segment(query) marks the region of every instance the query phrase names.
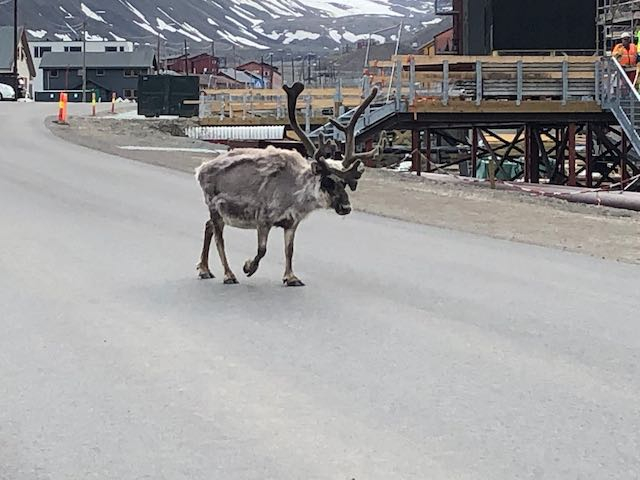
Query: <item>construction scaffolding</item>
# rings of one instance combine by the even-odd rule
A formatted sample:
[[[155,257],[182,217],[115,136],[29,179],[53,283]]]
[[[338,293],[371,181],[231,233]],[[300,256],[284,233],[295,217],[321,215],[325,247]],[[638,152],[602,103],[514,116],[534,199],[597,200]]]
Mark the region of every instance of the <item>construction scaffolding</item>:
[[[640,0],[597,0],[597,21],[598,47],[600,54],[605,55],[611,51],[615,43],[618,42],[623,32],[628,32],[634,34],[640,27]]]

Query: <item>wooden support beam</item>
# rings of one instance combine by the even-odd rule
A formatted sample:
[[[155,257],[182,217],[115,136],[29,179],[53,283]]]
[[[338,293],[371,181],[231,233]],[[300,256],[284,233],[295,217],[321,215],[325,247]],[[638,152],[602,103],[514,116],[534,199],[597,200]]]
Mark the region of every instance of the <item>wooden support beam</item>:
[[[472,173],[472,177],[477,177],[478,159],[478,128],[473,126],[472,131],[472,138],[471,153]]]
[[[416,172],[418,176],[421,176],[420,139],[420,131],[416,129],[412,129],[412,171]]]
[[[628,180],[629,177],[627,169],[628,154],[629,148],[629,143],[626,134],[622,130],[622,145],[620,159],[620,164],[621,180],[624,181]]]
[[[569,166],[568,164],[569,173],[568,186],[577,186],[576,163],[576,126],[574,123],[570,123],[568,129],[568,156]]]
[[[587,124],[586,141],[586,180],[586,186],[590,188],[593,187],[593,132],[592,127],[590,123]]]
[[[426,160],[425,168],[428,173],[431,169],[431,130],[427,128],[425,131],[424,136],[424,141],[426,156]]]

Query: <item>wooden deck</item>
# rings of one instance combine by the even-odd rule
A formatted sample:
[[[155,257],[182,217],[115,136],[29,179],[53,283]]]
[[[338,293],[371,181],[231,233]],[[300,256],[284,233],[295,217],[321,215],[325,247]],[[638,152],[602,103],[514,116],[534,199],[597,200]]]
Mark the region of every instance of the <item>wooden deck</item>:
[[[564,105],[562,101],[546,100],[525,100],[518,105],[516,101],[502,100],[483,100],[478,106],[474,101],[449,99],[448,105],[444,105],[440,99],[416,97],[415,103],[408,106],[408,113],[446,113],[463,115],[468,114],[501,114],[505,113],[516,114],[543,114],[580,113],[595,114],[603,112],[603,108],[594,101],[569,101]]]

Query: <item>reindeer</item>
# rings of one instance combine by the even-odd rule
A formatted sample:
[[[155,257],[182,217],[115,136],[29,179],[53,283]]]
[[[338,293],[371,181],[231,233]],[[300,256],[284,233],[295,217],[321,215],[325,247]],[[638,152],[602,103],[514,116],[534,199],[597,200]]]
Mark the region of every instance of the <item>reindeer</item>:
[[[321,134],[319,147],[315,146],[300,127],[296,118],[297,99],[305,88],[300,82],[291,87],[284,86],[288,103],[288,115],[291,127],[301,140],[307,153],[306,157],[295,150],[282,149],[269,146],[263,149],[245,148],[230,150],[196,168],[196,178],[202,190],[210,219],[205,223],[203,247],[197,269],[200,279],[214,279],[208,263],[211,241],[214,237],[224,272],[224,284],[237,284],[238,280],[230,268],[226,255],[223,234],[225,225],[243,229],[257,229],[258,244],[257,255],[244,263],[243,271],[249,277],[255,274],[266,252],[268,235],[273,227],[284,229],[286,267],[282,284],[292,287],[305,285],[294,273],[292,264],[296,231],[302,220],[316,209],[332,209],[342,217],[352,212],[346,186],[355,191],[364,169],[361,159],[367,158],[377,151],[355,154],[355,128],[357,120],[377,95],[377,89],[373,89],[371,93],[358,108],[346,127],[332,119],[332,124],[346,135],[345,152],[340,161],[328,158],[337,147],[333,141],[328,141]]]

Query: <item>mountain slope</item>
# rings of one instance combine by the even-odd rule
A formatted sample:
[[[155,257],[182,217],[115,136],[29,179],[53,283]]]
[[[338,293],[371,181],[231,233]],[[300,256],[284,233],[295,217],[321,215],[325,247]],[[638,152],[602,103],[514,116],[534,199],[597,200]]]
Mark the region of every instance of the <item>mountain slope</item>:
[[[21,0],[20,5],[20,23],[27,27],[31,38],[66,39],[82,38],[82,23],[86,21],[87,39],[125,39],[141,43],[155,44],[158,36],[169,51],[178,49],[186,39],[192,48],[209,49],[211,42],[216,42],[222,49],[231,47],[270,51],[281,49],[297,51],[339,50],[341,46],[368,38],[369,32],[387,29],[371,38],[379,42],[395,40],[399,22],[404,21],[404,34],[412,34],[420,29],[422,23],[433,19],[433,0]],[[0,24],[12,24],[10,4],[0,6]]]

